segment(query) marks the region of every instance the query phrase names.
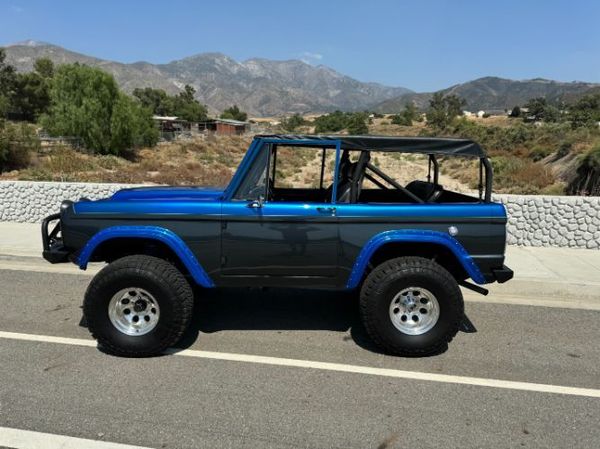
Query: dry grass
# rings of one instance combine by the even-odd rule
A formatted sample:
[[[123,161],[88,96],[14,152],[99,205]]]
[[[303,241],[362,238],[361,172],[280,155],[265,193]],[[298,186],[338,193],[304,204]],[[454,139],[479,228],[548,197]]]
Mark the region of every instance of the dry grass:
[[[223,186],[227,184],[246,151],[251,139],[247,137],[229,136],[161,144],[156,147],[142,149],[136,152],[130,160],[113,156],[95,156],[81,153],[67,147],[59,147],[48,152],[36,155],[30,167],[24,170],[10,172],[2,175],[1,179],[101,182],[172,184],[187,185],[204,185]]]
[[[66,146],[46,152],[33,154],[28,169],[0,174],[0,179],[143,183],[223,186],[228,183],[250,143],[252,136],[214,136],[193,140],[161,144],[156,147],[138,150],[128,159],[111,156],[95,156],[78,152]],[[540,130],[535,146],[520,144],[509,144],[500,139],[497,145],[490,144],[488,150],[494,166],[494,191],[507,193],[562,193],[566,180],[573,178],[579,155],[584,153],[599,140],[597,134],[584,130],[563,136],[554,132],[543,132],[546,128]],[[278,161],[277,184],[282,186],[315,187],[320,177],[320,152],[304,152],[282,148]],[[427,174],[427,160],[414,155],[380,154],[374,153],[373,162],[403,185],[414,179],[425,179]],[[460,158],[441,158],[441,184],[452,190],[467,192],[477,189],[479,175],[476,161]],[[371,134],[406,136],[427,135],[431,133],[423,122],[414,122],[412,126],[392,125],[390,116],[373,119],[369,130]],[[469,122],[490,126],[489,131],[498,128],[517,129],[514,119],[503,117],[469,118]],[[333,169],[333,155],[328,155],[325,185],[331,184]],[[563,142],[570,142],[566,155],[557,156]],[[310,125],[296,131],[300,133],[310,133],[312,129]]]
[[[371,134],[378,135],[401,136],[417,136],[425,127],[425,122],[413,122],[413,126],[408,126],[396,125],[391,123],[391,115],[387,115],[382,118],[374,118],[372,122],[369,126],[369,130]]]

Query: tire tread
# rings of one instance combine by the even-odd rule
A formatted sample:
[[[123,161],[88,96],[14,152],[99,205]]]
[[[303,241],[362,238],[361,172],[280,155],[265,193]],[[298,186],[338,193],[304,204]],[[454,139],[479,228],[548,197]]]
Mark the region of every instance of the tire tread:
[[[464,304],[461,293],[456,281],[450,273],[434,261],[420,257],[401,257],[391,259],[377,266],[367,277],[363,283],[360,293],[360,312],[364,326],[369,336],[375,344],[389,354],[404,356],[424,356],[440,352],[450,343],[459,330],[464,312]],[[390,276],[399,272],[408,275],[426,272],[436,277],[449,291],[453,291],[459,300],[452,301],[453,306],[458,307],[458,313],[455,314],[456,318],[447,331],[436,343],[424,348],[402,348],[390,340],[380,331],[373,308],[376,306],[374,298],[378,293],[379,286],[383,285]]]
[[[151,256],[143,255],[133,255],[118,259],[102,269],[94,278],[87,289],[84,301],[84,312],[90,333],[107,352],[117,355],[128,357],[142,357],[159,354],[167,348],[177,343],[187,328],[192,316],[194,299],[192,289],[182,273],[166,260]],[[137,350],[128,350],[114,344],[100,332],[96,326],[96,321],[92,316],[92,302],[96,300],[100,287],[119,277],[123,272],[132,270],[144,275],[156,277],[169,286],[177,300],[175,305],[177,309],[169,326],[167,336],[154,346],[143,351]]]

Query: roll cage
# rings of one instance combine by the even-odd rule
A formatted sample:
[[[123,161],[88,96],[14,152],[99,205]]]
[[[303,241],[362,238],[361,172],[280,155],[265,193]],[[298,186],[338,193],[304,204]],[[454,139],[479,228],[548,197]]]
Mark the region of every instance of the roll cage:
[[[440,166],[438,157],[459,156],[479,159],[478,202],[491,202],[493,173],[490,161],[479,145],[471,141],[462,139],[414,138],[367,136],[256,136],[241,164],[224,194],[224,200],[269,201],[272,197],[272,191],[276,178],[277,150],[279,146],[298,148],[302,147],[321,148],[319,190],[326,192],[325,201],[333,203],[354,203],[358,201],[364,179],[368,180],[382,190],[395,190],[401,192],[412,203],[421,204],[431,202],[431,197],[418,195],[415,191],[431,190],[438,193]],[[370,161],[371,151],[422,154],[428,156],[428,167],[427,182],[415,181],[403,186]],[[240,188],[250,175],[258,173],[263,177],[263,184],[257,185],[250,198],[240,194]],[[325,187],[326,151],[335,151],[334,180],[329,186]],[[350,158],[350,152],[358,152],[359,156],[354,163]]]

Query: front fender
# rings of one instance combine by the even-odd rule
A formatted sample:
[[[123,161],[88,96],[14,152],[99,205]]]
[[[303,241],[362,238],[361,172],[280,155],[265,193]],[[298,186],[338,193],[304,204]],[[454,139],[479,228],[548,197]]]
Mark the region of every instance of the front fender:
[[[166,244],[177,256],[187,269],[196,283],[204,287],[209,288],[214,287],[214,283],[210,278],[184,241],[174,233],[168,229],[156,226],[114,226],[102,230],[95,234],[85,245],[77,259],[77,263],[81,269],[85,270],[90,259],[96,248],[102,243],[115,238],[142,238],[156,240]]]
[[[356,288],[362,279],[367,266],[372,256],[378,248],[386,244],[392,242],[407,242],[430,243],[439,244],[450,250],[461,264],[471,279],[478,284],[483,284],[486,282],[483,275],[468,253],[460,243],[450,235],[436,231],[409,229],[402,230],[391,230],[380,233],[371,238],[364,246],[357,258],[354,264],[346,287],[350,289]]]

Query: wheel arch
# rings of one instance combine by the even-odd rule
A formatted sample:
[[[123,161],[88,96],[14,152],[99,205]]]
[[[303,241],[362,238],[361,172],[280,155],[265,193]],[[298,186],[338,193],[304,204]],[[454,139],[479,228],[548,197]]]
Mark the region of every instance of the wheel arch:
[[[116,226],[103,229],[90,238],[81,251],[77,259],[77,263],[81,269],[85,270],[89,262],[95,260],[105,260],[110,261],[127,255],[142,254],[152,255],[174,261],[180,269],[190,275],[197,284],[207,288],[214,287],[214,283],[210,278],[189,248],[181,238],[168,229],[156,226]]]
[[[354,264],[346,286],[349,289],[357,287],[365,276],[370,265],[377,265],[394,257],[407,256],[419,256],[429,258],[435,258],[438,263],[449,271],[457,279],[463,279],[470,278],[478,284],[485,284],[485,279],[478,267],[461,244],[451,236],[437,231],[405,229],[386,231],[372,237],[363,247]]]

